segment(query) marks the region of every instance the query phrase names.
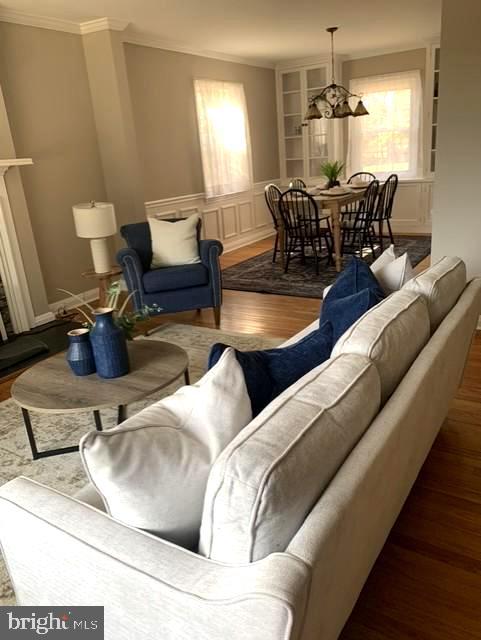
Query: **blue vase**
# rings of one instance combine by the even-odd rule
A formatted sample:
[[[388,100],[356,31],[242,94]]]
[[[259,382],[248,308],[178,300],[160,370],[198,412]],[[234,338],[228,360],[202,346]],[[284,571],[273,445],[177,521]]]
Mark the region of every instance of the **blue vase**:
[[[69,345],[66,357],[68,364],[75,375],[80,376],[90,375],[96,371],[95,363],[91,344],[89,338],[89,329],[74,329],[67,333],[69,340]]]
[[[124,375],[129,372],[129,364],[126,340],[123,330],[114,323],[113,314],[113,309],[109,308],[100,308],[95,311],[95,323],[90,332],[90,340],[93,351],[97,373],[101,378],[116,378]]]

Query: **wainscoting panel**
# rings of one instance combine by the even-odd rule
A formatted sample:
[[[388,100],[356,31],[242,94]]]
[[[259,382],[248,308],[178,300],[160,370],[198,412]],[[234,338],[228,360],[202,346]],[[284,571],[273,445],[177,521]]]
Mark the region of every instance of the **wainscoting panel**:
[[[222,239],[227,240],[234,237],[238,235],[238,229],[236,211],[238,207],[233,204],[228,205],[221,207],[222,227],[223,231]]]
[[[238,204],[239,222],[239,229],[241,234],[254,230],[253,211],[252,201],[245,201]]]
[[[431,215],[433,183],[430,181],[404,181],[399,183],[397,192],[395,198],[393,210],[392,225],[394,232],[405,233],[431,233]]]
[[[272,220],[264,198],[264,187],[272,181],[255,184],[252,191],[215,198],[208,200],[200,193],[153,201],[145,203],[147,217],[152,216],[163,219],[168,218],[180,218],[197,213],[202,217],[202,238],[217,239],[223,243],[225,251],[229,251],[251,243],[273,234]]]

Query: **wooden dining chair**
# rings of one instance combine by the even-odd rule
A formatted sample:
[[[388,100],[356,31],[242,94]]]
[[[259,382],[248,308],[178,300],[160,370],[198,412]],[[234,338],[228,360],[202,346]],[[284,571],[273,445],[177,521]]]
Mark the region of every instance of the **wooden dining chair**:
[[[277,253],[279,249],[279,225],[281,222],[279,210],[279,200],[282,192],[277,185],[272,183],[265,186],[264,192],[266,203],[272,218],[274,228],[276,233],[273,253],[272,262],[276,261]]]
[[[376,180],[376,176],[372,173],[368,172],[364,172],[360,171],[362,172],[357,172],[351,175],[347,181],[348,185],[356,181],[360,181],[369,183],[370,182],[374,180]]]
[[[343,219],[342,226],[342,239],[341,250],[342,254],[359,252],[359,257],[363,258],[363,249],[368,246],[371,250],[373,259],[375,252],[374,243],[372,235],[372,221],[376,206],[377,198],[379,190],[379,181],[373,179],[368,187],[353,219]]]
[[[310,245],[315,259],[316,274],[319,275],[319,263],[322,253],[322,242],[324,241],[327,252],[328,264],[333,263],[332,247],[333,243],[329,215],[320,215],[317,204],[313,197],[301,189],[290,189],[281,195],[279,202],[279,209],[286,236],[286,256],[284,272],[287,273],[292,254],[296,251],[300,253],[301,261],[305,262],[305,249]]]
[[[392,212],[394,200],[398,185],[398,176],[395,174],[391,174],[380,188],[378,194],[376,205],[372,219],[372,228],[371,233],[380,246],[380,252],[382,253],[384,249],[384,223],[386,223],[388,230],[388,237],[391,244],[395,244],[391,223]],[[376,222],[378,227],[378,234],[375,233],[375,228]]]
[[[300,178],[294,178],[290,181],[289,185],[289,189],[301,189],[305,190],[307,186],[305,182]]]

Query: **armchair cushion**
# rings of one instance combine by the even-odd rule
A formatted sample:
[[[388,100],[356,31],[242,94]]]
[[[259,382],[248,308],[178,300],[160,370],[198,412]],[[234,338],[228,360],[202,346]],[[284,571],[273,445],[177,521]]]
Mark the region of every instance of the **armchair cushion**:
[[[209,272],[203,264],[187,264],[185,265],[153,269],[144,273],[142,280],[143,286],[146,293],[156,293],[162,291],[168,291],[194,287],[209,284]]]
[[[152,217],[147,218],[150,229],[152,244],[152,260],[151,264],[152,268],[175,266],[200,263],[198,240],[199,215],[194,214],[185,219],[180,219],[173,222]]]

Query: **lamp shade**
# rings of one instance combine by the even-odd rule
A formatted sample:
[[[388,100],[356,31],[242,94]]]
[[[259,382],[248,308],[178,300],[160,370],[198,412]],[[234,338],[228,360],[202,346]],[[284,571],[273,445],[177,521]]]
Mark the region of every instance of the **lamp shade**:
[[[365,107],[361,99],[359,101],[353,113],[354,116],[356,117],[365,115],[369,115],[369,113]]]
[[[315,102],[311,102],[308,107],[308,110],[306,114],[304,119],[307,120],[319,119],[323,117],[316,103]]]
[[[104,238],[115,235],[117,228],[114,208],[113,204],[104,202],[93,202],[89,203],[82,203],[72,206],[76,233],[78,237],[91,239]]]

